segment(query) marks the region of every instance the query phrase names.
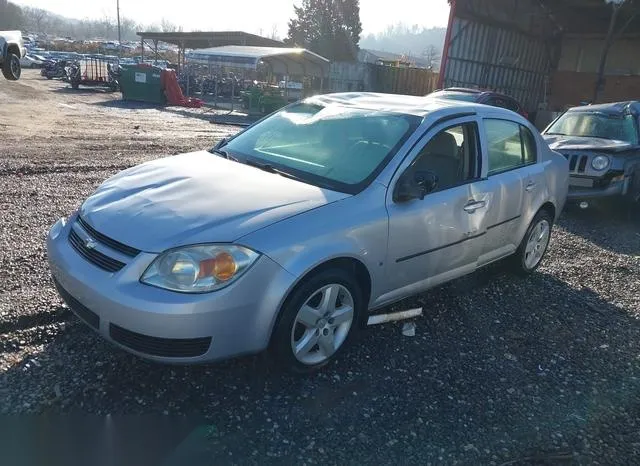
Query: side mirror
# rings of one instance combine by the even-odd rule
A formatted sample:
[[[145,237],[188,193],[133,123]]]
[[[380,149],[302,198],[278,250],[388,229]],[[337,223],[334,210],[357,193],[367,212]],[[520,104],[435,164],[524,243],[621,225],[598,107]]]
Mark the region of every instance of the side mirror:
[[[394,201],[399,202],[406,202],[415,199],[423,200],[425,196],[436,189],[438,185],[438,178],[435,173],[428,171],[409,171],[402,175],[397,184],[394,195]]]

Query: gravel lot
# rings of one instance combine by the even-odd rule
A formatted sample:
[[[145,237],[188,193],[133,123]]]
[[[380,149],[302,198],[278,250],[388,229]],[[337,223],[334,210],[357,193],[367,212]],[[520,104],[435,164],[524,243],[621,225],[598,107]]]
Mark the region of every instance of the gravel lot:
[[[27,70],[19,83],[0,82],[0,414],[51,413],[204,415],[213,432],[206,440],[207,456],[216,464],[324,463],[329,464],[634,464],[640,453],[640,220],[618,212],[566,212],[555,230],[550,250],[539,272],[525,280],[508,276],[499,265],[401,303],[398,307],[424,305],[425,315],[418,319],[416,337],[402,337],[400,323],[367,329],[358,345],[325,372],[306,378],[281,375],[261,356],[198,367],[166,366],[145,362],[105,343],[64,308],[49,279],[44,238],[50,225],[74,209],[103,179],[124,168],[156,157],[206,147],[235,128],[211,125],[194,110],[123,107],[118,94],[89,91],[72,92],[63,82],[41,80],[36,71]]]

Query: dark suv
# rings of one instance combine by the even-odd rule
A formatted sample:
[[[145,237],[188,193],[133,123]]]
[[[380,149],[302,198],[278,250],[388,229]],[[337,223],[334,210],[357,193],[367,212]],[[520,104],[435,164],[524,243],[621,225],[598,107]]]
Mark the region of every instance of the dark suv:
[[[458,100],[478,103],[508,109],[518,113],[528,119],[529,115],[523,108],[521,104],[511,97],[497,92],[464,88],[447,88],[443,90],[435,91],[427,96],[454,100]]]
[[[572,108],[553,121],[542,133],[551,148],[565,156],[570,162],[570,183],[568,199],[580,202],[581,207],[588,208],[590,200],[608,198],[640,201],[640,102],[633,101],[595,105],[591,105]]]

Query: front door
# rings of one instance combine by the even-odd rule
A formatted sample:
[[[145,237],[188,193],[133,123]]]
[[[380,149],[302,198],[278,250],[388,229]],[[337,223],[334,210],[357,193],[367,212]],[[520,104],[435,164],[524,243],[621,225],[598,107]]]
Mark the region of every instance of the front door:
[[[481,250],[486,203],[481,200],[473,199],[471,185],[478,181],[480,170],[478,123],[474,117],[466,117],[446,122],[431,129],[405,160],[392,180],[387,195],[387,207],[389,218],[389,239],[386,269],[387,283],[387,293],[380,297],[380,302],[390,301],[422,290],[474,270]],[[399,180],[415,172],[435,174],[437,186],[424,197],[401,202],[393,199]]]

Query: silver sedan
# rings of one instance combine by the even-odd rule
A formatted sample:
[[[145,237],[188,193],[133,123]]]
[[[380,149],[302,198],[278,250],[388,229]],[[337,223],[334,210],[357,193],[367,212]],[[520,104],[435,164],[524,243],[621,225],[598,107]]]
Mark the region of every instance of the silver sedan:
[[[550,149],[535,129],[521,116],[501,108],[427,98],[358,93],[319,96],[292,104],[208,150],[163,158],[130,168],[106,180],[74,213],[54,224],[46,241],[54,285],[73,311],[106,339],[139,356],[170,363],[199,363],[269,350],[282,365],[294,371],[310,371],[325,365],[349,345],[373,311],[506,257],[517,273],[531,274],[543,259],[554,223],[563,208],[568,188],[568,161]]]

